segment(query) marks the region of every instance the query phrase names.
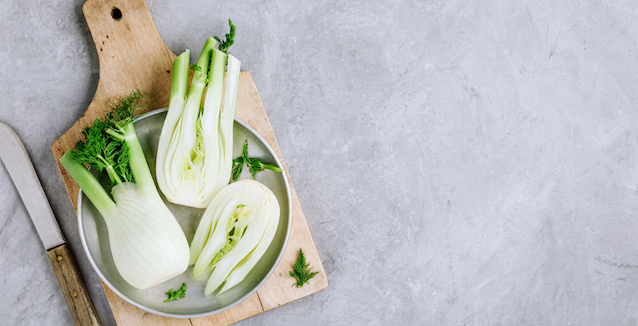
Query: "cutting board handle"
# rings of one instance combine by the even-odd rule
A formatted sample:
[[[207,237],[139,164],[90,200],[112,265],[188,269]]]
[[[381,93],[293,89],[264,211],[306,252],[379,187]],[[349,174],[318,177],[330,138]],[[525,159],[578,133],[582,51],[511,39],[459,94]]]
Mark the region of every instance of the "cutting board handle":
[[[153,98],[154,108],[164,107],[168,105],[172,64],[176,56],[162,41],[157,31],[147,4],[144,0],[87,0],[83,6],[83,11],[95,45],[99,60],[100,76],[98,87],[92,104],[104,106],[105,94],[124,96],[136,89],[150,94]],[[93,109],[89,107],[87,111]]]
[[[96,118],[104,115],[109,109],[107,102],[127,95],[136,90],[149,94],[151,98],[151,105],[146,111],[167,107],[169,102],[172,64],[176,56],[162,41],[157,31],[148,7],[144,0],[87,0],[83,6],[83,11],[95,45],[99,60],[99,80],[93,99],[84,113],[74,125],[52,144],[52,149],[74,207],[77,208],[77,199],[79,188],[59,162],[59,158],[82,138],[82,130],[87,126],[92,125]]]

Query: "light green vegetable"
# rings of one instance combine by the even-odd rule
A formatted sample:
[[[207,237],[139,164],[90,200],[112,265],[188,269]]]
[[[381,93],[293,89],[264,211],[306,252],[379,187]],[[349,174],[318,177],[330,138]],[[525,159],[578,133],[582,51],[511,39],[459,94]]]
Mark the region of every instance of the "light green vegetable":
[[[264,254],[275,236],[280,217],[280,211],[279,204],[274,194],[264,185],[256,181],[244,179],[231,184],[219,191],[203,215],[191,244],[191,264],[194,264],[193,275],[195,279],[199,279],[203,274],[212,271],[205,290],[205,295],[210,295],[216,290],[221,293],[233,287],[241,282]]]
[[[86,140],[77,144],[75,150],[70,150],[61,158],[60,162],[101,214],[107,225],[111,250],[116,267],[123,279],[135,288],[144,289],[160,283],[184,272],[188,266],[189,249],[187,240],[180,226],[161,198],[154,184],[140,144],[137,138],[132,121],[134,113],[148,98],[138,92],[134,92],[128,97],[112,104],[113,110],[103,119],[95,121],[94,125],[84,130]],[[106,172],[111,182],[112,199],[104,188],[83,163],[88,163],[90,167],[98,172]]]
[[[209,37],[194,67],[192,82],[188,88],[190,50],[187,50],[174,61],[169,105],[168,112],[160,136],[156,164],[157,180],[160,189],[169,201],[182,205],[203,208],[207,207],[217,192],[229,183],[232,166],[233,124],[239,79],[240,61],[231,55],[214,48],[217,42]],[[228,50],[234,36],[234,27],[231,22],[231,33],[226,35],[226,39],[220,46],[224,51]]]

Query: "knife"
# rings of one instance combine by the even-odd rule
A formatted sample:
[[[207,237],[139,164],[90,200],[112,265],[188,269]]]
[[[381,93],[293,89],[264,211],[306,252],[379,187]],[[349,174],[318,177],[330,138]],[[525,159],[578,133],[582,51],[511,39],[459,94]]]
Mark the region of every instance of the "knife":
[[[76,325],[102,325],[98,317],[96,310],[61,231],[37,176],[27,152],[19,138],[12,128],[0,121],[0,157],[16,187],[46,250],[55,272],[71,314]]]

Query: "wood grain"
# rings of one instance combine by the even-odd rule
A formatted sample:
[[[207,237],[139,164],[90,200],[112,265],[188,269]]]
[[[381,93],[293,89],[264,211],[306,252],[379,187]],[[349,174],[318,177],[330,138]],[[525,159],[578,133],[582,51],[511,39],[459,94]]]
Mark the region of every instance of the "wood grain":
[[[100,68],[100,78],[95,96],[86,111],[74,125],[58,139],[51,146],[73,206],[77,211],[78,186],[59,163],[59,158],[81,138],[81,131],[107,110],[106,102],[127,95],[134,89],[153,95],[151,110],[167,107],[172,63],[176,57],[164,44],[158,34],[147,6],[144,0],[88,0],[82,7],[98,52]],[[159,326],[216,325],[228,325],[319,291],[328,287],[328,281],[294,188],[268,118],[251,75],[247,72],[241,72],[235,116],[244,121],[258,132],[271,146],[281,161],[291,187],[292,203],[292,227],[287,247],[280,263],[271,277],[255,294],[233,308],[212,316],[194,319],[172,319],[150,314],[124,301],[103,283],[106,295],[118,325],[155,325]],[[320,273],[302,288],[292,287],[294,280],[288,273],[297,257],[298,249],[302,247],[309,263]],[[121,11],[121,19],[115,20],[111,15],[115,7]]]
[[[80,275],[73,257],[66,243],[46,251],[53,267],[69,309],[76,326],[85,325],[101,326],[101,323],[83,280]]]

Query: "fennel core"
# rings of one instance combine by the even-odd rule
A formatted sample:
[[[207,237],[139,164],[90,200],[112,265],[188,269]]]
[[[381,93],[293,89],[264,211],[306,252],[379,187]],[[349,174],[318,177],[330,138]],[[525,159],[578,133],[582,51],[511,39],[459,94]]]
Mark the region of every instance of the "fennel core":
[[[252,212],[248,210],[244,204],[241,204],[236,207],[231,216],[226,226],[227,234],[227,239],[226,243],[215,256],[210,264],[214,265],[234,248],[242,237],[248,225],[251,220],[246,218]]]

